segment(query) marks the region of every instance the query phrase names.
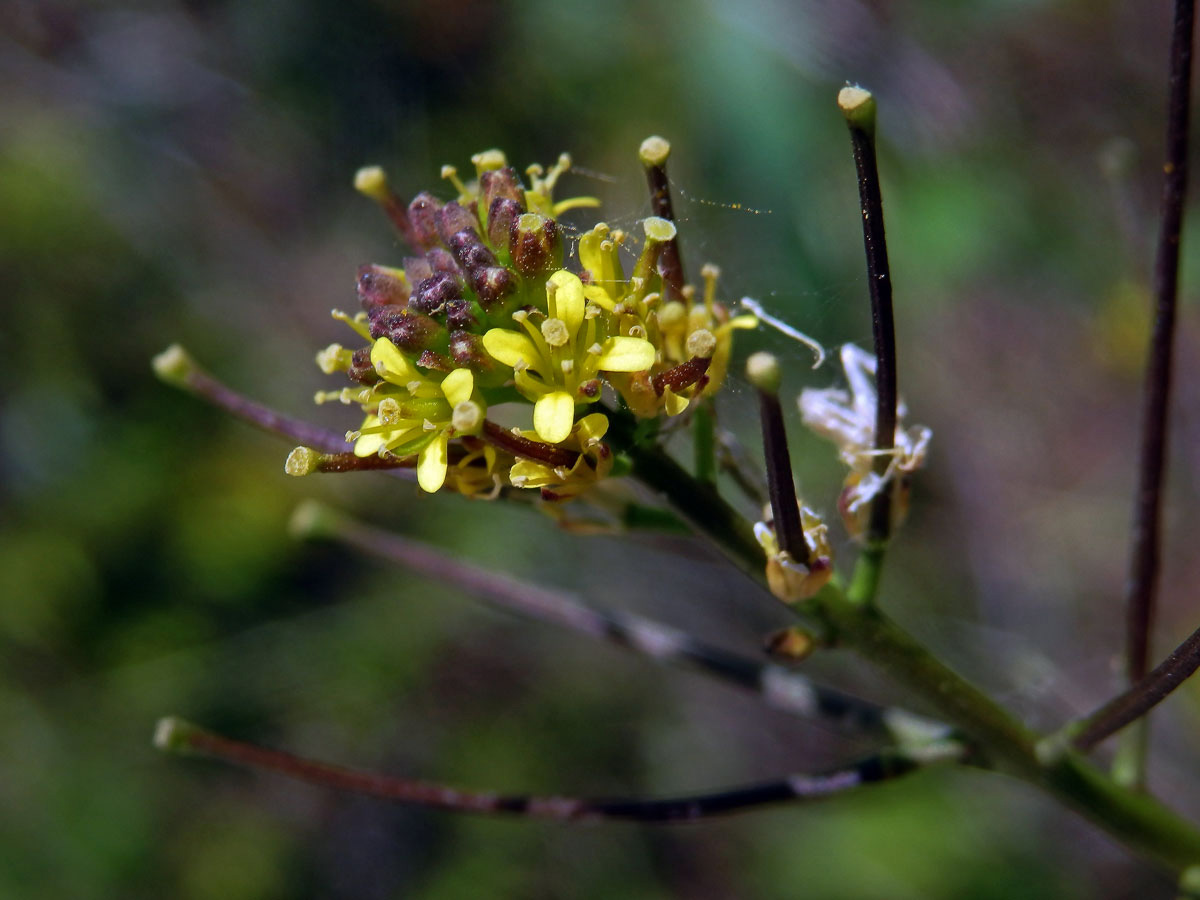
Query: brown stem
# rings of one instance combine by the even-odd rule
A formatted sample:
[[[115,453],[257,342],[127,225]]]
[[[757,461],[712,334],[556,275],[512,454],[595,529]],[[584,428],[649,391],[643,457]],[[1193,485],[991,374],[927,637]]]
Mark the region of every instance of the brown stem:
[[[1135,499],[1132,552],[1126,601],[1127,619],[1126,663],[1129,682],[1140,682],[1146,673],[1160,562],[1162,492],[1165,474],[1168,409],[1172,375],[1172,353],[1177,303],[1180,240],[1186,188],[1194,1],[1176,0],[1170,54],[1168,116],[1160,233],[1156,257],[1154,284],[1156,314],[1146,371],[1138,488]]]
[[[495,446],[516,456],[543,463],[554,468],[561,467],[572,468],[580,455],[573,451],[523,437],[489,420],[484,420],[481,437]]]
[[[399,803],[457,812],[503,814],[567,821],[605,819],[660,823],[692,821],[757,808],[770,804],[815,800],[869,784],[897,778],[932,764],[963,761],[965,754],[963,746],[950,740],[909,752],[889,750],[841,769],[819,774],[793,774],[774,780],[711,793],[671,798],[647,799],[594,799],[554,796],[543,797],[466,791],[435,783],[356,771],[221,736],[173,718],[160,721],[155,741],[162,749],[209,756],[255,769],[265,770],[319,786],[348,791]]]
[[[881,193],[874,140],[874,100],[864,91],[867,99],[850,109],[843,105],[849,127],[858,181],[871,306],[876,365],[877,404],[874,447],[876,451],[875,471],[881,475],[886,472],[894,445],[898,398],[895,334],[892,300],[892,285],[885,235]],[[869,542],[884,542],[890,534],[892,487],[889,483],[879,491],[872,502],[867,538]]]
[[[760,415],[769,492],[775,531],[781,549],[786,550],[795,562],[808,565],[812,552],[804,534],[792,470],[785,426],[780,402],[777,393],[759,389]]]

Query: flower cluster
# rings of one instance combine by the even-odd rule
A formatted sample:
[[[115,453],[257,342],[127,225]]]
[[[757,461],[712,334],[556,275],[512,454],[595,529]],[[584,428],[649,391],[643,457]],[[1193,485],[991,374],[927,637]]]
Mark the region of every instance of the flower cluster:
[[[446,488],[476,497],[505,485],[539,489],[547,500],[574,496],[607,475],[613,455],[603,440],[609,425],[605,404],[617,402],[641,419],[682,414],[693,401],[716,390],[724,379],[735,329],[756,326],[754,316],[731,316],[716,299],[717,269],[705,266],[703,293],[665,277],[660,261],[667,247],[677,254],[675,224],[667,218],[649,217],[640,223],[640,250],[628,234],[600,223],[576,238],[557,218],[567,210],[598,205],[592,197],[553,200],[556,183],[571,163],[564,154],[550,170],[530,166],[528,187],[499,150],[473,156],[476,177],[465,183],[452,166],[441,171],[458,195],[447,203],[421,192],[406,207],[394,196],[380,168],[362,169],[356,177],[357,189],[378,202],[415,252],[398,267],[367,265],[360,269],[356,290],[363,310],[354,315],[333,311],[362,338],[357,350],[331,344],[316,357],[326,373],[343,372],[356,386],[319,393],[317,398],[361,405],[366,419],[349,437],[355,455],[415,459],[419,485],[429,493]],[[493,407],[525,404],[530,427],[507,429],[489,418]],[[578,272],[565,268],[564,257],[578,255]],[[634,260],[627,277],[622,253]]]

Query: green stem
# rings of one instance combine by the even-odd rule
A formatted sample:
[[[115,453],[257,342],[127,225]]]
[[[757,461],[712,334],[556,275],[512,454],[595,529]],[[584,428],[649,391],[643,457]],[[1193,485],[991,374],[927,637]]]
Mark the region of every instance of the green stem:
[[[692,427],[693,433],[694,464],[697,480],[705,484],[713,485],[716,481],[715,424],[712,402],[709,398],[699,402],[693,413]]]
[[[810,614],[825,625],[835,641],[849,647],[921,696],[944,718],[972,740],[979,750],[979,762],[1039,787],[1084,816],[1126,846],[1178,872],[1200,863],[1200,832],[1150,796],[1121,787],[1063,742],[1045,741],[997,703],[953,671],[879,609],[860,603],[832,584],[797,611]],[[629,417],[614,415],[610,436],[632,459],[634,476],[662,494],[673,507],[765,588],[764,556],[748,525],[710,486],[701,485],[659,448],[634,444]],[[876,582],[875,566],[869,563],[860,578]]]
[[[871,606],[875,603],[882,574],[883,562],[886,550],[886,542],[870,542],[863,550],[856,563],[846,595],[847,601],[857,606]]]

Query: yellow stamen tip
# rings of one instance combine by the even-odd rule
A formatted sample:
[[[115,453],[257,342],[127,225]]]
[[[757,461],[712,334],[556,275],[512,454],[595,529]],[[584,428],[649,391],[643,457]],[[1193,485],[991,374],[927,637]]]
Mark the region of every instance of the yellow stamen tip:
[[[639,157],[644,166],[663,166],[667,161],[671,150],[670,143],[663,137],[655,135],[645,139],[639,147]]]
[[[354,187],[362,194],[380,203],[387,202],[391,196],[386,176],[383,169],[379,166],[361,167],[356,173],[354,179]]]

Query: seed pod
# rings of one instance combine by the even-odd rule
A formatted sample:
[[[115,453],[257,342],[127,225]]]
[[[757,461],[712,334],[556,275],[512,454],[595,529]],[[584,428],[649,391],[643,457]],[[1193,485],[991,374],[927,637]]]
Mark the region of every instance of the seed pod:
[[[441,208],[436,214],[437,231],[443,243],[449,246],[453,236],[464,230],[468,230],[477,234],[478,223],[477,216],[459,203],[452,201]]]
[[[399,270],[377,265],[364,265],[359,268],[356,290],[363,309],[368,311],[375,307],[387,305],[403,305],[407,303],[410,295],[410,287],[404,273]]]
[[[411,224],[414,238],[422,249],[427,250],[437,245],[439,236],[437,225],[437,216],[442,204],[437,199],[427,192],[422,192],[415,197],[408,207],[408,219]]]
[[[458,279],[452,275],[442,272],[432,275],[418,284],[409,301],[408,307],[415,312],[430,315],[436,314],[442,311],[448,302],[462,299],[462,287]]]
[[[524,276],[536,276],[562,267],[562,245],[557,225],[552,219],[535,213],[527,213],[518,217],[513,223],[511,230],[510,254],[516,267]]]

